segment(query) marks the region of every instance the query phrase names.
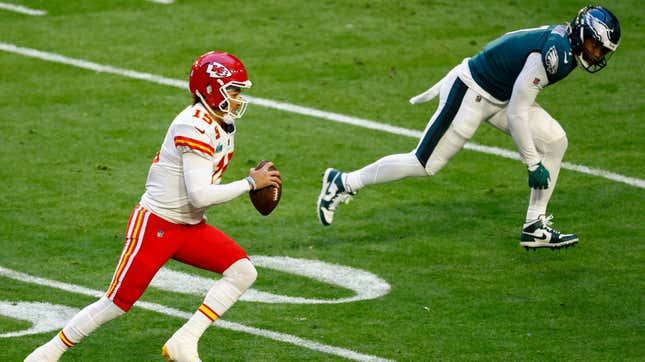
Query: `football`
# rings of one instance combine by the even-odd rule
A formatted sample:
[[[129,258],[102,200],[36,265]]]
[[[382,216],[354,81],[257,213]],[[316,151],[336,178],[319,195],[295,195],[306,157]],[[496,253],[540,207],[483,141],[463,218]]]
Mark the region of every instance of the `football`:
[[[282,187],[269,186],[259,190],[250,191],[249,196],[252,203],[259,213],[265,216],[270,214],[275,208],[278,204],[281,196]],[[255,169],[257,170],[263,167],[269,161],[265,160],[262,160]],[[274,170],[276,169],[273,165],[268,170]]]

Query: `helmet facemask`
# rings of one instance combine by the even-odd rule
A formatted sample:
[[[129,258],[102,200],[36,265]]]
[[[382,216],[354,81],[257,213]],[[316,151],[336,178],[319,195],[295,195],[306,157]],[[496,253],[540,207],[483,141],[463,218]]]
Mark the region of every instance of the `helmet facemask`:
[[[235,119],[239,119],[244,115],[248,103],[248,99],[240,95],[234,99],[229,92],[240,92],[242,88],[249,88],[253,85],[250,80],[244,81],[246,82],[231,81],[217,88],[223,99],[219,104],[208,104],[204,96],[197,90],[196,93],[202,103],[212,115],[223,120],[226,124],[233,124]],[[214,91],[212,85],[208,84],[206,87],[206,91],[209,95]],[[231,105],[237,103],[238,105],[235,109]],[[214,108],[221,112],[214,112]],[[221,115],[218,113],[224,113]]]
[[[592,54],[584,43],[583,44],[581,52],[577,54],[574,54],[579,65],[584,69],[591,73],[597,72],[604,68],[607,64],[608,60],[613,56],[613,51],[605,47],[599,42],[595,39],[591,40],[597,43],[595,46],[599,46],[603,48],[602,55],[599,59]]]
[[[250,80],[244,83],[235,81],[232,81],[219,88],[219,90],[224,99],[218,106],[219,110],[223,112],[225,115],[229,115],[233,119],[240,119],[244,114],[249,100],[240,94],[242,88],[251,88]],[[237,92],[239,95],[235,98],[231,97],[230,92]],[[234,108],[231,106],[236,103],[238,106]]]

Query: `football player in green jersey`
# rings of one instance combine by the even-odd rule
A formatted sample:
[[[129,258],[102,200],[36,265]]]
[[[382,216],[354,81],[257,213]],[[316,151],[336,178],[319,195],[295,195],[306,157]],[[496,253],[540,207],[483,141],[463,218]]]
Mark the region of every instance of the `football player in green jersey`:
[[[331,168],[325,171],[317,207],[319,220],[324,225],[330,225],[341,202],[346,202],[360,189],[368,185],[389,182],[405,178],[434,175],[472,138],[479,125],[485,121],[511,135],[514,142],[528,171],[528,185],[532,190],[520,241],[525,248],[559,248],[577,244],[577,235],[562,233],[551,227],[553,216],[546,216],[547,204],[553,192],[567,145],[567,137],[560,124],[534,101],[541,89],[566,77],[577,66],[592,73],[604,68],[608,60],[619,45],[621,33],[618,19],[608,10],[599,6],[587,6],[569,23],[515,31],[505,34],[487,45],[482,51],[453,68],[443,79],[426,91],[410,99],[411,104],[426,102],[439,95],[439,105],[429,122],[416,148],[410,153],[389,155],[353,172],[344,172]]]

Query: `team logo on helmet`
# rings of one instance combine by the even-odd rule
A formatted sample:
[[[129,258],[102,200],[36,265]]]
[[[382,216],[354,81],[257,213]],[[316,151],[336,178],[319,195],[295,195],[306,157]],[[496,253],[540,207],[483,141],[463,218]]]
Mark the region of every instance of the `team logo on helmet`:
[[[216,79],[231,77],[232,73],[228,68],[220,63],[216,62],[213,62],[209,63],[206,71],[212,79],[213,78],[218,78]]]
[[[555,74],[557,72],[558,68],[559,58],[555,46],[552,46],[547,52],[546,56],[545,57],[546,68],[547,72],[551,74]]]
[[[606,24],[600,20],[594,17],[587,13],[586,19],[589,24],[589,30],[593,33],[593,37],[596,39],[606,47],[613,51],[617,49],[617,44],[614,44],[611,40],[614,29],[612,29]]]

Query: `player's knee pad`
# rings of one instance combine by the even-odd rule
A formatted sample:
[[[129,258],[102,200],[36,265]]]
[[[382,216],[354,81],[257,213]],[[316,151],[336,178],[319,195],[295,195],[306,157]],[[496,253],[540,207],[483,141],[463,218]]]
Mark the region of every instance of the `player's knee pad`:
[[[481,122],[477,122],[477,119],[458,119],[460,120],[455,120],[451,126],[451,130],[462,138],[467,140],[472,138],[479,127],[480,123]]]
[[[73,341],[77,342],[91,333],[105,323],[125,313],[125,311],[119,307],[110,300],[104,296],[102,298],[86,307],[74,316],[67,324],[64,328],[65,335]]]
[[[440,171],[447,163],[463,146],[466,143],[467,139],[457,132],[451,127],[440,140],[425,164],[425,171],[430,176],[434,175]]]
[[[98,324],[102,324],[123,314],[126,312],[106,297],[104,295],[100,300],[93,304],[92,317]]]
[[[565,133],[559,138],[554,140],[545,145],[544,146],[544,158],[550,158],[556,160],[560,160],[563,158],[568,146],[568,140]]]
[[[224,271],[223,274],[224,278],[227,280],[238,289],[243,292],[247,289],[254,283],[257,278],[257,271],[249,259],[244,258],[237,261]]]
[[[568,147],[568,139],[565,134],[558,142],[558,150],[563,154],[565,153]]]

